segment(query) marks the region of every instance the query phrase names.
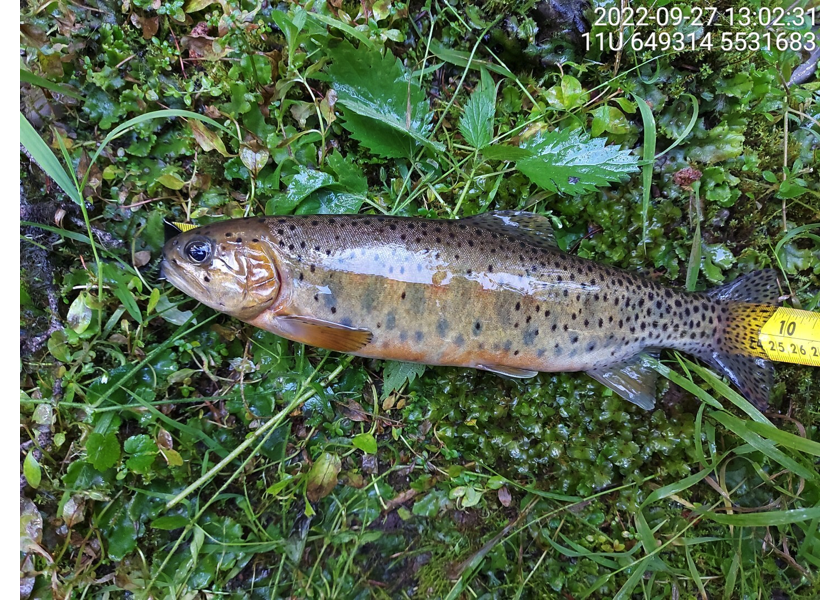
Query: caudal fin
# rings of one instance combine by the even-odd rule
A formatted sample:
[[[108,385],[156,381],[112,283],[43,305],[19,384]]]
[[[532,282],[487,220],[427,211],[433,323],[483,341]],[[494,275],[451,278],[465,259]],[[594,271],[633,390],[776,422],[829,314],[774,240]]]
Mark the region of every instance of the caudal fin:
[[[767,269],[742,276],[730,283],[712,290],[706,294],[709,299],[722,303],[724,319],[720,341],[710,350],[701,353],[700,357],[727,377],[751,403],[761,410],[766,410],[774,376],[774,366],[759,343],[759,332],[775,311],[778,304],[779,292],[776,273],[772,270]]]

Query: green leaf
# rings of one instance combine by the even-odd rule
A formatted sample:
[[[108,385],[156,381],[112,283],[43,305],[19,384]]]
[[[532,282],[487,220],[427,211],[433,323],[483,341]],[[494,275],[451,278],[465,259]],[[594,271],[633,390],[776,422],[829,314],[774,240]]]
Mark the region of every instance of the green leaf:
[[[157,455],[157,446],[152,438],[147,435],[142,434],[133,436],[127,439],[124,444],[124,451],[129,457],[126,462],[126,466],[132,471],[136,473],[144,473],[148,471]]]
[[[307,478],[306,493],[309,501],[314,502],[318,501],[327,496],[335,487],[337,483],[337,477],[341,467],[341,463],[340,458],[336,455],[331,453],[325,452],[316,460]]]
[[[516,76],[506,67],[495,64],[488,61],[476,58],[468,52],[455,50],[447,47],[437,39],[432,39],[429,45],[429,51],[442,60],[463,68],[479,69],[483,67],[488,70],[504,76],[511,79],[516,79]]]
[[[480,82],[475,88],[465,106],[463,114],[459,122],[459,129],[467,143],[473,147],[480,150],[490,144],[493,136],[493,124],[495,116],[496,94],[496,89],[494,81],[486,69],[482,69]]]
[[[189,519],[180,515],[173,515],[169,516],[165,516],[157,518],[150,523],[151,528],[170,531],[182,528],[190,523]]]
[[[41,482],[42,477],[40,465],[33,454],[33,450],[30,450],[25,457],[23,464],[23,472],[26,480],[29,485],[34,488],[38,488]]]
[[[82,291],[73,302],[68,310],[67,319],[68,325],[78,334],[82,334],[87,329],[91,322],[93,313],[87,302],[87,293]]]
[[[156,181],[161,184],[167,188],[178,191],[184,187],[185,183],[178,175],[171,173],[166,173],[158,177]]]
[[[593,116],[591,135],[596,137],[605,131],[615,134],[624,134],[630,132],[630,126],[624,114],[618,108],[611,106],[603,105],[590,112]]]
[[[515,161],[534,156],[533,152],[520,147],[505,145],[492,145],[483,149],[481,153],[484,158],[490,160]]]
[[[368,454],[376,454],[377,450],[377,441],[371,433],[362,433],[354,437],[352,441],[353,446]]]
[[[532,181],[546,190],[578,195],[619,180],[628,173],[637,171],[637,157],[615,145],[607,146],[604,138],[593,139],[580,130],[564,129],[566,130],[538,134],[524,142],[522,147],[532,152],[533,156],[516,161],[516,167]]]
[[[87,454],[87,460],[93,467],[99,471],[104,471],[116,464],[120,457],[120,447],[118,439],[114,433],[103,434],[95,431],[90,433],[86,441],[85,447]]]
[[[383,370],[383,375],[384,379],[381,397],[385,398],[393,392],[403,386],[406,382],[410,383],[418,376],[422,376],[426,369],[426,365],[412,363],[393,361],[388,361]]]
[[[280,474],[279,480],[272,484],[266,491],[267,494],[276,495],[280,493],[284,489],[291,483],[294,481],[295,477],[293,475],[284,472]]]
[[[178,326],[183,325],[191,320],[195,314],[191,311],[183,311],[177,308],[177,305],[165,296],[161,296],[155,306],[155,313],[168,322]]]
[[[348,157],[344,157],[339,154],[334,152],[329,155],[326,162],[328,167],[332,170],[340,185],[351,193],[364,194],[368,192],[368,183],[363,171],[355,162]]]
[[[438,152],[443,149],[443,145],[431,141],[427,136],[430,131],[432,115],[423,89],[410,79],[410,75],[388,49],[383,56],[377,51],[366,48],[355,48],[346,41],[329,51],[333,62],[328,72],[333,87],[337,93],[337,104],[342,108],[345,125],[353,137],[365,147],[382,156],[391,158],[412,157],[422,145]]]
[[[585,104],[588,97],[588,93],[584,91],[578,79],[570,75],[564,75],[561,80],[560,84],[546,90],[545,95],[547,101],[550,106],[557,108],[562,108],[569,111]]]

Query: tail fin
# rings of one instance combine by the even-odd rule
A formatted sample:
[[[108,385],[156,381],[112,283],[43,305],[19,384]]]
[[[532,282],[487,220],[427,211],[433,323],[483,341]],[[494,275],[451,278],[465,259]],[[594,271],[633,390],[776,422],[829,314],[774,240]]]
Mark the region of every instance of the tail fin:
[[[774,376],[773,366],[759,341],[759,332],[778,306],[779,290],[776,273],[771,268],[741,276],[732,282],[706,293],[708,299],[718,301],[723,305],[725,318],[722,337],[716,347],[699,355],[702,359],[727,376],[730,380],[752,404],[761,410],[766,410]]]

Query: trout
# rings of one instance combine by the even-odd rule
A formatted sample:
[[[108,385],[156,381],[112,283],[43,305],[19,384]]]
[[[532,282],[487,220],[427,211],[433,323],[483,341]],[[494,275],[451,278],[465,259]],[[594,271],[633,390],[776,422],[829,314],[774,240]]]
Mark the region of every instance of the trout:
[[[162,275],[177,288],[210,307],[290,340],[363,357],[480,369],[510,377],[529,378],[539,372],[584,371],[626,399],[649,411],[655,404],[655,372],[639,355],[672,348],[694,355],[725,376],[757,407],[765,409],[773,378],[772,365],[761,348],[757,335],[778,304],[779,288],[772,269],[753,272],[706,293],[691,293],[661,285],[644,277],[560,252],[547,217],[520,211],[498,211],[455,220],[359,215],[313,215],[234,219],[191,229],[169,238],[163,250]]]

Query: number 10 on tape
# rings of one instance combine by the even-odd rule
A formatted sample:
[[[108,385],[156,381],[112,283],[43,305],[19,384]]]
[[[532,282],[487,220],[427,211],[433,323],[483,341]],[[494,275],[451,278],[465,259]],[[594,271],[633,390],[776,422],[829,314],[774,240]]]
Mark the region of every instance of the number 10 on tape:
[[[760,344],[771,360],[815,366],[820,366],[820,314],[808,311],[786,308],[778,309],[762,328],[759,335]]]

